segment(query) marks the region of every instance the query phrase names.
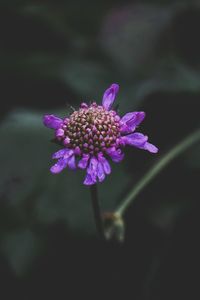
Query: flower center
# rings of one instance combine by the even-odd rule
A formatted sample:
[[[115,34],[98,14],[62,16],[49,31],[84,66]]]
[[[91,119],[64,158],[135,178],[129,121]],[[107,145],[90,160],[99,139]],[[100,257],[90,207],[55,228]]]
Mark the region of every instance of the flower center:
[[[105,110],[102,106],[98,106],[95,102],[88,107],[82,107],[77,111],[73,112],[70,117],[67,125],[65,129],[65,137],[69,137],[69,144],[66,146],[69,148],[74,148],[79,147],[83,153],[97,154],[100,152],[105,152],[106,149],[111,147],[116,146],[116,140],[120,135],[120,126],[119,124],[120,118],[115,111],[109,111]]]

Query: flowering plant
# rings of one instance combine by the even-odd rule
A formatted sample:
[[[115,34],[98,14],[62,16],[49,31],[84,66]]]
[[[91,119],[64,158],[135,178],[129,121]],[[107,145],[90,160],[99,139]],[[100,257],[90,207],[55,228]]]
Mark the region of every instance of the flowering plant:
[[[55,174],[59,173],[66,167],[73,170],[77,168],[86,169],[86,176],[84,182],[85,185],[94,185],[97,181],[101,182],[106,178],[104,177],[112,172],[108,158],[117,163],[121,161],[124,157],[123,148],[127,145],[133,146],[142,149],[146,150],[152,153],[157,153],[158,148],[149,142],[147,136],[135,131],[138,125],[142,122],[145,117],[145,112],[129,112],[121,118],[115,110],[111,109],[119,89],[119,84],[112,84],[104,93],[101,106],[94,102],[89,105],[85,103],[81,103],[79,110],[73,112],[70,116],[63,119],[53,115],[44,115],[43,121],[45,126],[55,130],[55,138],[58,143],[65,147],[53,154],[52,158],[59,160],[50,168],[51,172]],[[77,163],[76,158],[79,159]]]

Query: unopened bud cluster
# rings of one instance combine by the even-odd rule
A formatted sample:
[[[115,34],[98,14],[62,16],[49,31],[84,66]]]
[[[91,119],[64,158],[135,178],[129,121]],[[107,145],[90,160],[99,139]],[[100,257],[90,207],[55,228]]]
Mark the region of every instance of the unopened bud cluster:
[[[120,136],[120,123],[119,125],[120,118],[115,111],[111,110],[109,111],[105,110],[105,108],[94,103],[89,106],[83,103],[81,107],[78,111],[74,111],[68,119],[65,119],[62,127],[60,136],[58,136],[68,148],[74,149],[79,147],[82,153],[97,154],[100,152],[105,152],[106,149],[111,147],[116,146],[116,141]]]

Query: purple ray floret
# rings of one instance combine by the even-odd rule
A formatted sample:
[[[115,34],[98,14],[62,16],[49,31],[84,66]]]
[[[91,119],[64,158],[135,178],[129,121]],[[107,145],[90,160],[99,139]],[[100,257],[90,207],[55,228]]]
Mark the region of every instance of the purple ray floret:
[[[111,107],[119,90],[119,85],[117,84],[112,84],[104,93],[102,101],[102,106],[107,110],[109,110]]]
[[[89,105],[85,103],[81,104],[79,109],[75,111],[69,116],[63,119],[53,115],[44,115],[43,120],[44,125],[49,128],[54,129],[55,133],[55,139],[59,144],[64,145],[62,149],[53,154],[52,158],[58,161],[51,167],[50,171],[54,174],[60,173],[63,169],[67,168],[74,170],[78,168],[86,171],[86,175],[84,181],[84,185],[92,185],[104,181],[105,177],[111,173],[111,168],[109,159],[117,163],[123,160],[124,156],[123,150],[126,145],[131,146],[154,153],[158,153],[158,148],[149,142],[147,136],[135,131],[139,124],[145,119],[145,112],[130,112],[120,117],[116,111],[111,109],[119,89],[119,84],[112,84],[104,93],[101,106],[94,102]]]
[[[142,122],[145,117],[145,113],[143,112],[131,112],[126,114],[122,117],[120,122],[121,126],[120,131],[121,129],[121,133],[130,133],[134,131],[138,125]]]
[[[44,115],[43,120],[44,125],[49,128],[54,129],[59,129],[61,126],[63,122],[64,121],[60,118],[53,115]]]

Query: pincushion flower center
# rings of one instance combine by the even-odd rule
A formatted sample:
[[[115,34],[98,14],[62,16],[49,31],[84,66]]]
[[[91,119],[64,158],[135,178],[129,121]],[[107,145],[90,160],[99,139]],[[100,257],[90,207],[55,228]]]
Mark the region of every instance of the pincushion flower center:
[[[73,112],[70,117],[67,125],[65,131],[65,136],[69,137],[70,141],[68,148],[74,148],[79,147],[83,153],[97,154],[100,152],[105,152],[106,148],[109,148],[116,145],[116,139],[120,137],[120,127],[119,122],[120,118],[115,111],[109,111],[105,110],[102,106],[98,106],[95,102],[87,108],[81,108],[77,111]]]

